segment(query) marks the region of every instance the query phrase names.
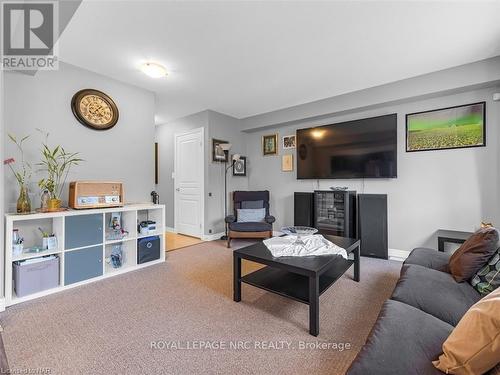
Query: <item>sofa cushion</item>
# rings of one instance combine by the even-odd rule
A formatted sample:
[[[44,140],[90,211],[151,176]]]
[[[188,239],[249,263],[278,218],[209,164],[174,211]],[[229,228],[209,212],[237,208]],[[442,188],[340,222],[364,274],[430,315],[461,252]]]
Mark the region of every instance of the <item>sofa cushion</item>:
[[[482,268],[496,251],[499,238],[497,229],[492,227],[486,227],[477,231],[462,244],[450,258],[449,265],[449,270],[456,281],[461,282],[471,279],[478,270]]]
[[[457,283],[450,274],[427,268],[417,265],[403,265],[402,275],[397,284],[391,298],[398,301],[411,305],[440,319],[454,326],[458,324],[459,321],[469,308],[481,298],[480,294],[468,283]]]
[[[347,372],[348,375],[400,375],[443,374],[432,365],[432,361],[437,359],[442,350],[442,344],[453,330],[452,326],[430,315],[411,306],[392,300],[388,300],[384,304],[377,320],[365,344]]]
[[[408,257],[404,262],[404,264],[410,264],[419,265],[424,267],[442,271],[448,264],[451,254],[437,251],[433,249],[425,248],[417,248],[412,251]]]
[[[239,222],[234,222],[229,224],[229,229],[233,231],[242,232],[256,232],[271,231],[272,229],[272,225],[268,223],[264,222],[247,222],[243,223]]]
[[[443,344],[443,349],[444,353],[433,364],[439,369],[447,374],[468,375],[483,374],[495,367],[500,359],[500,290],[496,290],[482,299],[470,308],[450,335]]]

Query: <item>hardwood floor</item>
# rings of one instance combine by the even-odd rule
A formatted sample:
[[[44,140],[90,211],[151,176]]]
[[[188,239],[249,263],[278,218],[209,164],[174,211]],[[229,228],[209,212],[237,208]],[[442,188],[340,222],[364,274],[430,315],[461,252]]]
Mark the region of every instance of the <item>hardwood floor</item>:
[[[166,232],[166,247],[167,251],[171,251],[201,243],[204,242],[197,238],[175,233]]]

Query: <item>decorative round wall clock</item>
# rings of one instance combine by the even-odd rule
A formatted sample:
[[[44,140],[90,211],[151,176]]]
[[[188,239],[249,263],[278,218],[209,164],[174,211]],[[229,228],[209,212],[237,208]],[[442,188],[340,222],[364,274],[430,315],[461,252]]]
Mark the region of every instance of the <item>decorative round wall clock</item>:
[[[77,92],[73,97],[71,103],[71,107],[74,115],[81,124],[96,130],[106,130],[112,128],[117,123],[119,115],[118,108],[112,99],[104,93],[100,91],[92,89],[85,89]]]

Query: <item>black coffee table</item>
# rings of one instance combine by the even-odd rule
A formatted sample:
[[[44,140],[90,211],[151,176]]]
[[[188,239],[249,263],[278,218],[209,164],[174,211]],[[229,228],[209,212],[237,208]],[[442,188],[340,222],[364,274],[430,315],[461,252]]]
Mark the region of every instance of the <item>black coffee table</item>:
[[[309,305],[309,333],[316,337],[319,333],[319,296],[338,280],[350,267],[354,264],[354,281],[360,281],[360,240],[330,235],[323,235],[330,241],[346,250],[348,254],[353,254],[355,258],[346,260],[339,255],[328,255],[304,257],[287,257],[273,258],[270,252],[262,242],[233,251],[234,301],[241,302],[241,282],[245,283]],[[241,277],[241,259],[253,261],[268,266]]]

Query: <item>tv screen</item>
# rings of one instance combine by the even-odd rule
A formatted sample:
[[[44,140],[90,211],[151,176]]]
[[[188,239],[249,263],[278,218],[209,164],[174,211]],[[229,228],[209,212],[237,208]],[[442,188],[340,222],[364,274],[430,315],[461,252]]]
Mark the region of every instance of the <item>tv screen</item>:
[[[341,179],[364,178],[397,178],[397,114],[391,114],[382,116],[305,129],[297,130],[297,179]]]

